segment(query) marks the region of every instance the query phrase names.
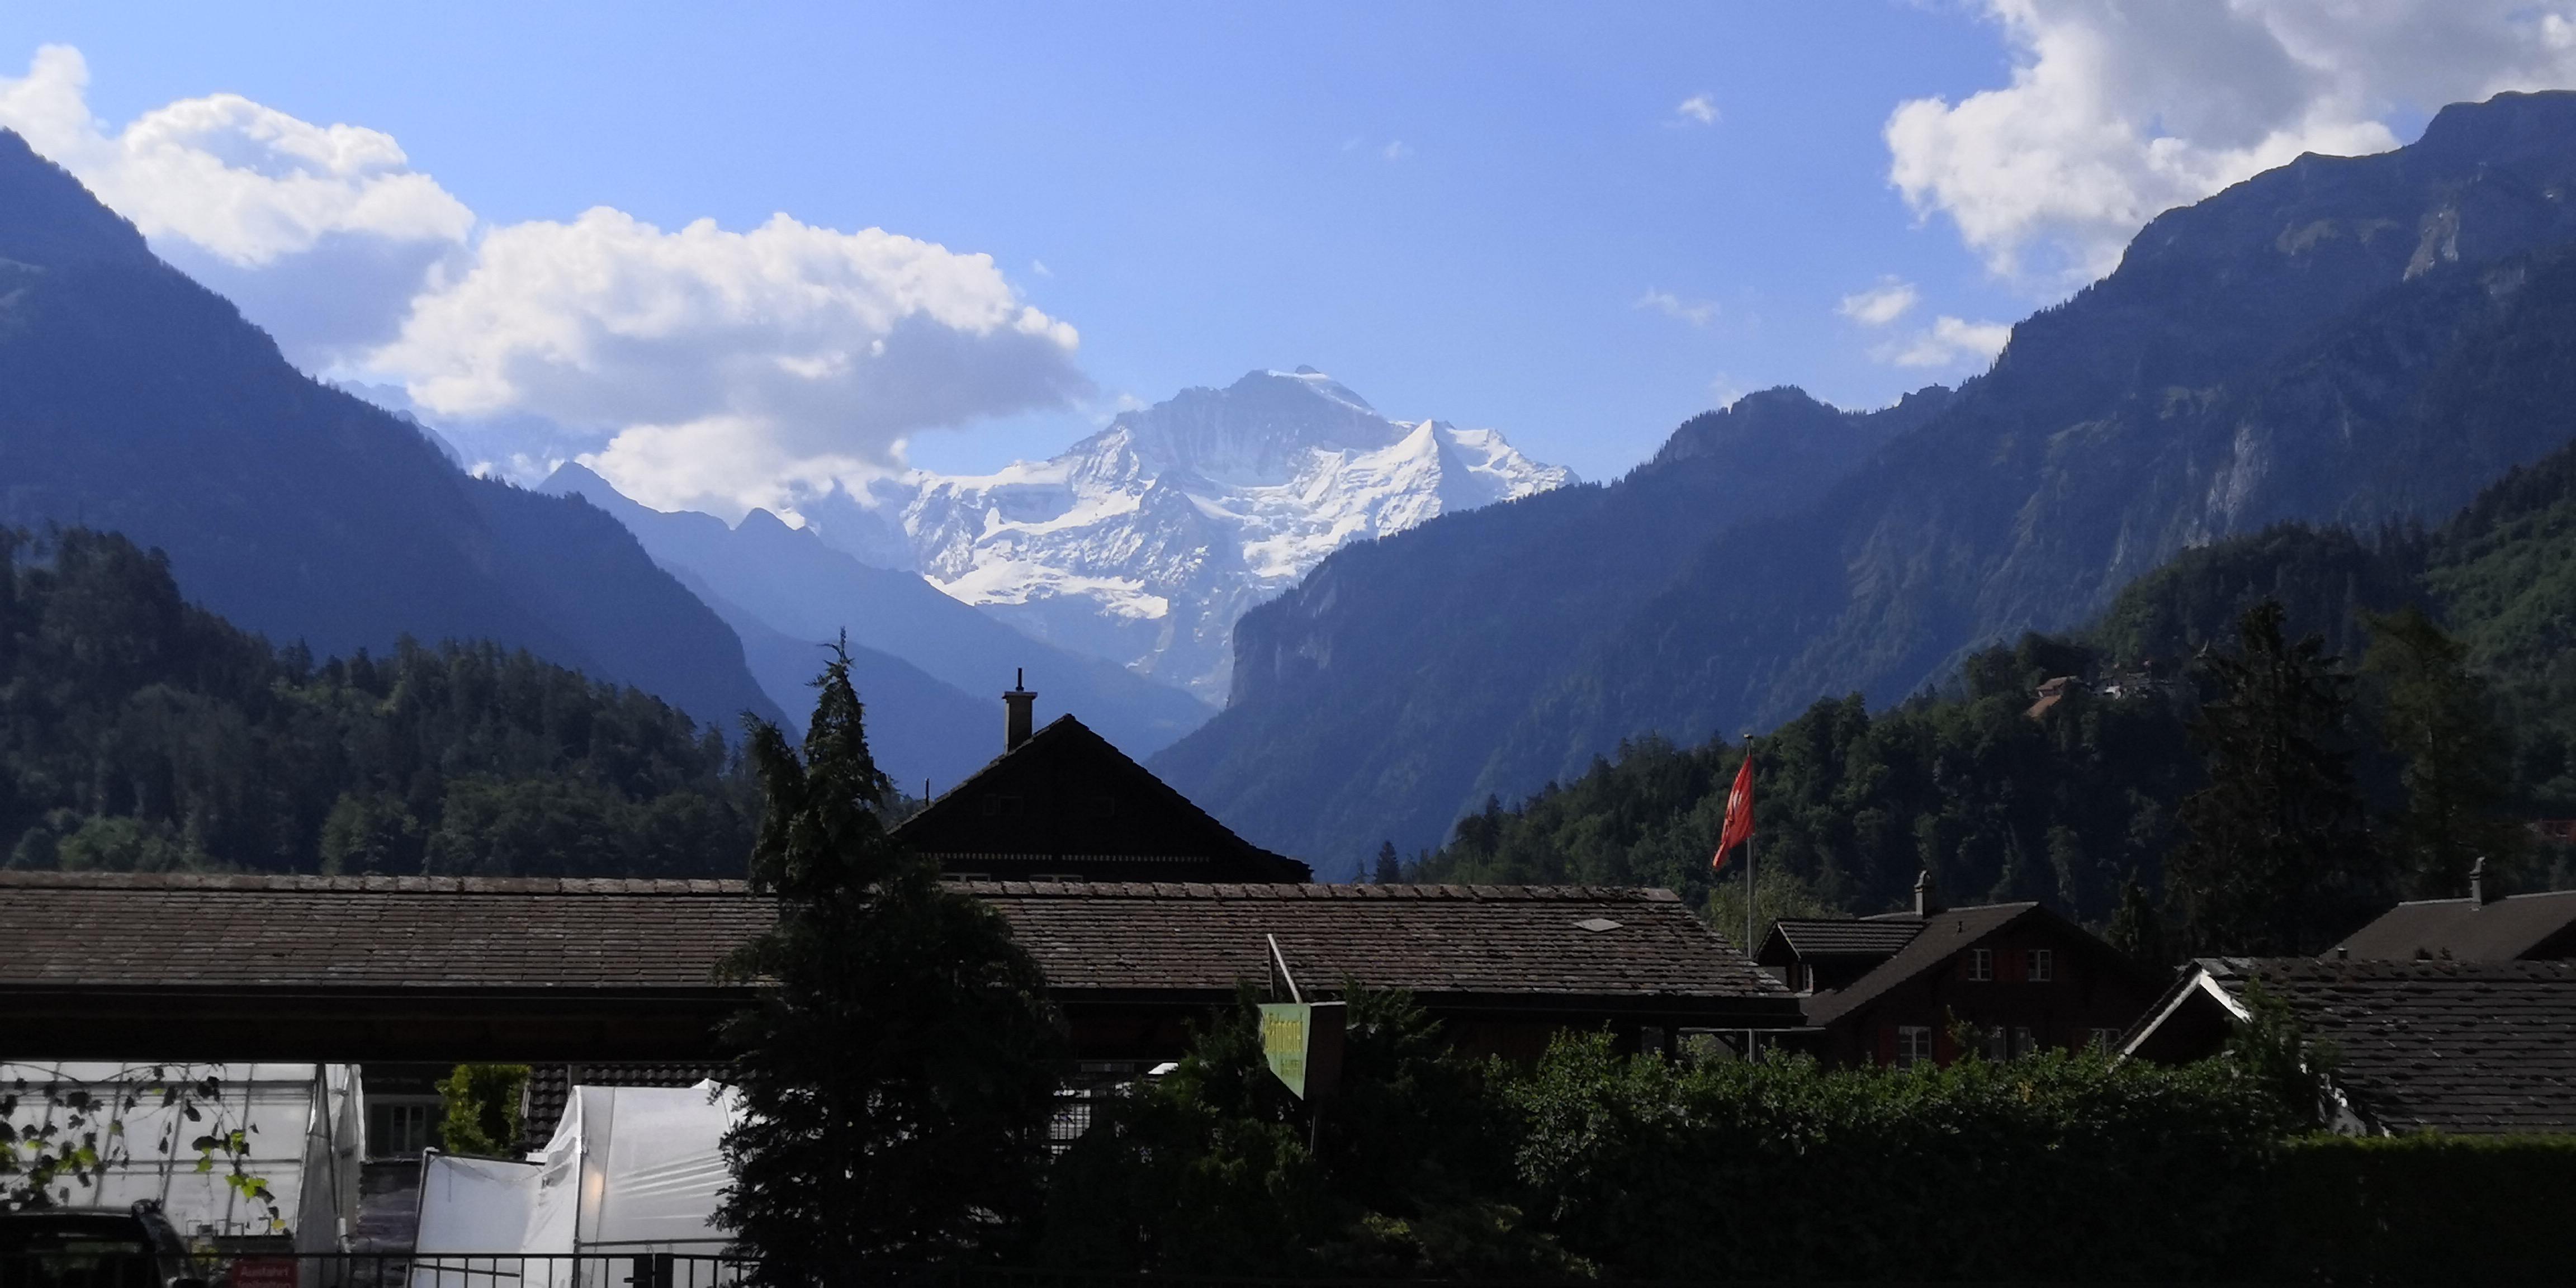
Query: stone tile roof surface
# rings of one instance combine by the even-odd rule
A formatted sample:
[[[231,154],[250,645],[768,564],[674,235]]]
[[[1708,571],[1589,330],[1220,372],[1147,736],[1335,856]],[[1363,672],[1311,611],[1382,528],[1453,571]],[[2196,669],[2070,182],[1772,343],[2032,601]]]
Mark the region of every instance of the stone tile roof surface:
[[[0,919],[13,943],[0,957],[0,985],[657,990],[710,987],[720,958],[771,921],[771,910],[739,881],[689,881],[48,873],[0,872]]]
[[[2576,890],[2506,896],[2482,904],[2466,898],[2403,902],[2356,932],[2340,946],[2350,958],[2392,960],[2447,956],[2465,961],[2512,960],[2549,947],[2557,955],[2551,941],[2576,926]]]
[[[1807,1007],[1807,1022],[1820,1027],[1845,1016],[2041,907],[2036,902],[2019,902],[1946,910],[1918,920],[1911,917],[1883,919],[1881,924],[1920,927],[1899,951],[1846,988],[1814,994]]]
[[[1302,987],[1329,990],[1348,977],[1374,987],[1401,987],[1421,993],[1542,993],[1714,998],[1789,997],[1783,985],[1751,965],[1668,891],[1587,886],[1279,885],[961,883],[1000,909],[1058,987],[1228,991],[1237,979],[1267,979],[1266,935],[1275,935]]]
[[[2430,1129],[2453,1133],[2576,1131],[2576,962],[2385,961],[2270,958],[2204,960],[2199,965],[2240,998],[2249,977],[2291,1006],[2310,1038],[2333,1043],[2338,1051],[2333,1077],[2361,1113],[2391,1133]]]
[[[1921,929],[1922,922],[1909,918],[1904,920],[1868,920],[1848,918],[1783,918],[1774,924],[1774,930],[1799,957],[1893,955],[1914,939]]]
[[[647,990],[708,987],[724,954],[769,924],[772,908],[740,882],[439,878],[0,873],[0,921],[13,941],[0,958],[0,986]],[[1226,991],[1239,978],[1266,979],[1266,935],[1276,935],[1302,984],[1329,989],[1345,978],[1421,992],[1788,999],[1785,989],[1701,923],[1670,891],[1599,887],[1420,886],[957,882],[1001,911],[1058,990]]]

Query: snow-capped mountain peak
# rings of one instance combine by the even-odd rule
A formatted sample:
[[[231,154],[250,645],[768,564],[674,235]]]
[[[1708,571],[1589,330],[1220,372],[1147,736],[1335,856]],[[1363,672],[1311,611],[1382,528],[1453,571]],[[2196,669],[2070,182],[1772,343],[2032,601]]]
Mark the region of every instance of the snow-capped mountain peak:
[[[1254,371],[1224,389],[1192,388],[1152,407],[1130,411],[1050,461],[1020,462],[983,476],[910,475],[899,498],[880,488],[877,506],[846,505],[807,512],[826,542],[879,551],[897,527],[916,568],[952,596],[995,612],[1043,639],[1110,658],[1219,702],[1228,690],[1232,625],[1246,610],[1282,591],[1344,543],[1398,532],[1435,516],[1562,486],[1573,479],[1568,470],[1532,463],[1491,430],[1462,430],[1438,421],[1392,421],[1330,375],[1303,366],[1291,372]]]

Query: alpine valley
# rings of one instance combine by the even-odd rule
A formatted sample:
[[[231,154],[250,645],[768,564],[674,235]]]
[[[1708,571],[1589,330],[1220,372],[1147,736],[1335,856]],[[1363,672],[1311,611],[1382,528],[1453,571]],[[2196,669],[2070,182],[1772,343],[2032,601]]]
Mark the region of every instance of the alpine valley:
[[[1822,697],[1855,693],[1880,706],[1941,683],[1980,645],[2080,624],[2176,552],[2293,519],[2358,527],[2443,520],[2508,470],[2548,455],[2576,432],[2576,93],[2511,94],[2442,110],[2414,145],[2352,159],[2309,155],[2150,222],[2109,277],[2019,324],[1990,373],[1867,416],[1833,411],[1792,390],[1772,391],[1683,426],[1660,456],[1621,480],[1437,521],[1337,555],[1240,623],[1228,710],[1154,760],[1154,769],[1258,842],[1308,856],[1325,876],[1346,877],[1385,840],[1409,851],[1441,842],[1454,819],[1576,777],[1628,739],[1656,733],[1684,743],[1770,728]]]

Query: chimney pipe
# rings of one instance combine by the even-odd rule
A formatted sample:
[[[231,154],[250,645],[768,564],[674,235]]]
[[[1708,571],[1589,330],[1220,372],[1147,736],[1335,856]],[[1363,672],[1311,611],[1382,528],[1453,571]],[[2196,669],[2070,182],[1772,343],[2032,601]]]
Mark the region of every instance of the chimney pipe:
[[[1006,710],[1006,753],[1025,743],[1033,735],[1033,710],[1036,693],[1025,688],[1025,671],[1015,668],[1015,687],[1002,695]]]
[[[1921,869],[1914,887],[1915,913],[1919,918],[1927,918],[1944,910],[1929,868]]]
[[[2469,898],[2474,905],[2483,906],[2496,898],[2487,881],[2487,862],[2484,856],[2480,856],[2473,863],[2469,876]]]

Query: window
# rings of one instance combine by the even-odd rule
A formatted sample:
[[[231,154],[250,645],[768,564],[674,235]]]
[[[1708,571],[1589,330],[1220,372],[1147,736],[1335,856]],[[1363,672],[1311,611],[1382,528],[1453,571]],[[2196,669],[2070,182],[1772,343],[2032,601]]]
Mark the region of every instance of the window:
[[[1972,981],[1990,981],[1994,978],[1993,967],[1993,953],[1991,949],[1977,948],[1970,951],[1967,964],[1967,978]]]
[[[2014,1032],[2013,1047],[2015,1056],[2025,1056],[2037,1053],[2038,1043],[2033,1030],[2027,1027],[2015,1027]]]
[[[2099,1053],[2108,1054],[2116,1051],[2121,1030],[2109,1028],[2095,1028],[2090,1031],[2090,1041],[2093,1050]]]
[[[1987,1027],[1981,1034],[1983,1053],[1987,1060],[1999,1063],[2010,1059],[2012,1054],[2008,1041],[2007,1029],[2000,1025]]]
[[[1932,1028],[1928,1026],[1898,1026],[1896,1030],[1896,1067],[1911,1068],[1919,1062],[1930,1062],[1933,1058]]]
[[[2053,950],[2045,949],[2031,949],[2026,952],[2027,979],[2032,982],[2051,982],[2053,978]]]
[[[370,1159],[418,1158],[426,1148],[440,1143],[439,1129],[443,1114],[443,1103],[436,1097],[369,1096],[367,1115],[366,1153]]]

